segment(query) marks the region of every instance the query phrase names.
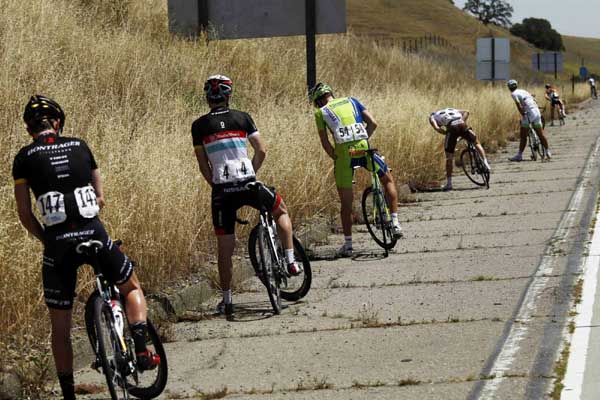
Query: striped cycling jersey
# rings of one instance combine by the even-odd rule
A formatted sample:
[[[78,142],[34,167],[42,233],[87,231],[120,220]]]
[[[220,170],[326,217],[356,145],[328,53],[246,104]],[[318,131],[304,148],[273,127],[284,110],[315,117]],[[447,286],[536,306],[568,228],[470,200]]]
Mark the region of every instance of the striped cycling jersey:
[[[251,160],[248,158],[247,143],[248,138],[259,133],[251,117],[246,113],[226,108],[217,108],[196,120],[192,126],[193,145],[195,149],[204,149],[212,169],[212,180],[214,184],[233,184],[254,179],[255,175]]]
[[[362,112],[367,109],[355,97],[346,97],[331,100],[326,105],[315,112],[316,125],[319,130],[325,130],[327,126],[332,133],[336,144],[342,144],[348,142],[359,140],[368,139],[368,135],[363,121]]]

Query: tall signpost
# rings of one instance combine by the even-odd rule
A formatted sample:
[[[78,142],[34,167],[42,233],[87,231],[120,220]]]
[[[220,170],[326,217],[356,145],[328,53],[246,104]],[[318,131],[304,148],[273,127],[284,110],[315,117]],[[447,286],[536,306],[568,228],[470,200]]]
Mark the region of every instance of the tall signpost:
[[[476,78],[479,80],[487,80],[493,83],[497,80],[508,80],[510,76],[510,43],[509,39],[493,38],[479,38],[477,41],[477,57]]]
[[[201,31],[207,32],[209,39],[214,40],[304,35],[306,39],[307,73],[307,84],[312,87],[316,82],[316,34],[341,33],[346,32],[346,0],[200,0],[168,0],[169,20],[169,28],[171,32],[189,37],[197,37]]]

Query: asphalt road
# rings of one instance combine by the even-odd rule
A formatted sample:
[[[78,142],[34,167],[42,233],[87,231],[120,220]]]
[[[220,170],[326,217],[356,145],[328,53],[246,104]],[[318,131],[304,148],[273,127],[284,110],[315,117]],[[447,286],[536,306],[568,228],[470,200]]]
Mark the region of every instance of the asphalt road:
[[[267,296],[255,279],[248,283],[249,292],[233,295],[239,311],[235,322],[217,316],[200,321],[176,323],[172,335],[174,342],[166,344],[170,366],[170,378],[165,398],[213,398],[248,399],[543,399],[554,389],[555,363],[568,336],[567,324],[572,306],[573,287],[580,278],[595,209],[600,169],[600,102],[592,102],[568,117],[567,126],[547,129],[553,153],[552,161],[511,163],[506,159],[515,152],[516,142],[493,158],[491,189],[477,189],[464,176],[456,175],[454,192],[420,193],[417,202],[401,206],[400,213],[405,236],[386,259],[362,226],[355,227],[355,259],[313,261],[313,288],[303,301],[291,305],[279,316],[271,316]],[[318,248],[318,254],[327,259],[341,243],[342,236],[330,237],[331,245]],[[95,372],[83,369],[76,375],[76,382],[103,382]]]

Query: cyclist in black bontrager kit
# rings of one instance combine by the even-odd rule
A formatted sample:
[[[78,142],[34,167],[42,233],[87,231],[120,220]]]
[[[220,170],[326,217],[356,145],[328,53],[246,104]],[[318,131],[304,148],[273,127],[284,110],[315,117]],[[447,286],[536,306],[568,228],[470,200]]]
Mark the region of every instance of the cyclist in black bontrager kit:
[[[261,166],[266,155],[264,146],[258,131],[251,117],[246,113],[228,108],[233,86],[232,80],[222,75],[215,75],[208,78],[203,89],[211,111],[195,121],[192,126],[193,145],[201,173],[212,188],[212,199],[211,203],[213,224],[218,244],[218,266],[223,299],[217,307],[217,312],[231,316],[234,311],[231,292],[232,268],[232,257],[235,245],[234,229],[236,220],[236,211],[241,207],[247,205],[257,209],[263,204],[272,210],[284,248],[288,271],[292,275],[299,275],[303,270],[294,258],[291,222],[285,205],[280,195],[271,189],[265,188],[257,193],[248,189],[245,185],[256,180],[255,173]],[[248,157],[248,141],[255,151],[251,161]]]
[[[116,284],[126,305],[128,318],[135,344],[139,370],[153,369],[160,362],[160,358],[148,350],[145,343],[146,331],[146,302],[132,263],[111,240],[99,219],[98,214],[104,203],[101,179],[95,160],[84,140],[59,136],[65,124],[65,115],[61,107],[51,99],[40,95],[31,97],[25,108],[23,117],[33,142],[20,150],[14,159],[13,170],[15,193],[19,219],[25,228],[44,244],[42,270],[45,301],[49,310],[52,329],[52,350],[64,399],[74,399],[73,354],[70,337],[73,301],[75,294],[77,268],[88,260],[74,251],[77,243],[92,239],[101,241],[104,246],[98,255],[103,274],[112,283]],[[41,224],[32,213],[30,198],[30,188],[33,193],[40,216]]]

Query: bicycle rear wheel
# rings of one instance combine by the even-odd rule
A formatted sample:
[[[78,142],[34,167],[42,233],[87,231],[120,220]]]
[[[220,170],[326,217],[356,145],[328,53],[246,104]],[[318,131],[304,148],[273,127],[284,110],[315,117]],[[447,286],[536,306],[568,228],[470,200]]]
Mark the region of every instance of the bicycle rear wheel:
[[[261,279],[265,285],[271,305],[275,314],[280,314],[282,308],[281,301],[281,296],[278,273],[279,264],[277,266],[275,251],[271,245],[268,230],[261,224],[259,224],[257,233],[258,239],[259,254],[258,263],[263,279]]]
[[[363,215],[368,231],[375,242],[387,252],[394,247],[397,241],[393,236],[391,229],[391,221],[387,221],[385,216],[389,214],[389,209],[386,213],[387,204],[384,195],[381,190],[374,190],[371,186],[364,190],[361,203]]]
[[[462,151],[460,158],[462,165],[463,170],[468,178],[475,184],[479,186],[489,186],[489,172],[486,176],[486,169],[483,164],[482,160],[480,160],[479,154],[475,151],[471,149],[467,148]]]
[[[131,395],[143,399],[151,399],[159,396],[163,391],[166,386],[168,377],[168,365],[166,353],[157,332],[150,319],[147,319],[147,326],[146,343],[149,350],[160,356],[160,363],[155,369],[141,372],[136,370],[136,372],[128,377],[128,390]],[[133,341],[131,338],[129,346],[133,346]]]
[[[288,301],[297,301],[306,296],[311,287],[312,279],[312,274],[310,262],[300,241],[294,235],[293,239],[295,260],[302,265],[303,269],[302,273],[296,276],[287,276],[287,285],[280,287],[281,298]],[[248,245],[249,258],[257,276],[264,285],[265,283],[264,274],[261,273],[258,258],[259,251],[258,248],[258,227],[260,224],[253,228],[249,236]]]
[[[129,399],[126,380],[123,376],[120,366],[123,363],[120,348],[114,326],[112,312],[98,295],[94,301],[94,323],[96,343],[94,351],[98,358],[106,379],[107,384],[112,400]]]
[[[533,132],[530,129],[528,140],[530,149],[532,154],[531,155],[531,159],[534,161],[538,160],[537,159],[537,154],[539,146],[539,139],[537,139],[537,135]]]

